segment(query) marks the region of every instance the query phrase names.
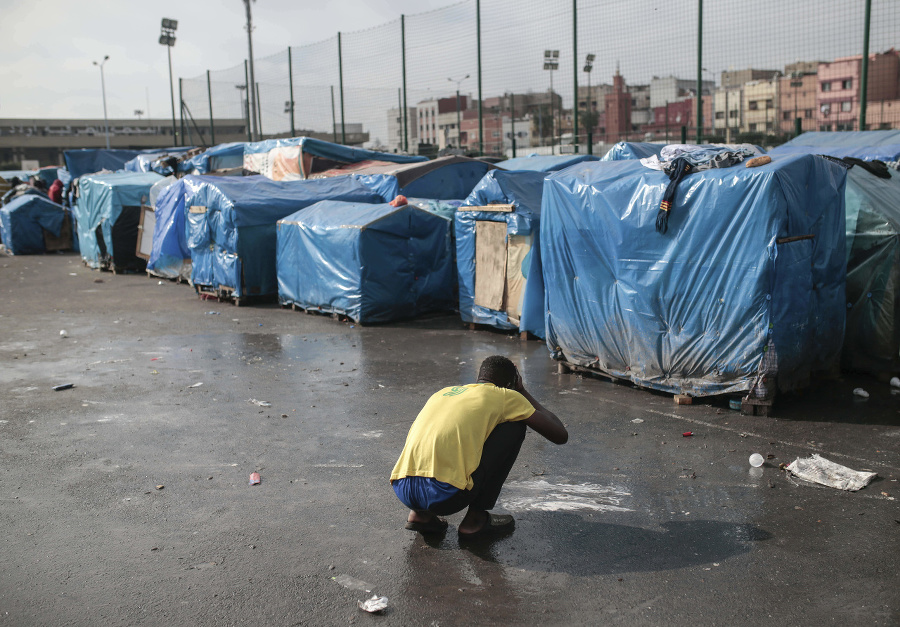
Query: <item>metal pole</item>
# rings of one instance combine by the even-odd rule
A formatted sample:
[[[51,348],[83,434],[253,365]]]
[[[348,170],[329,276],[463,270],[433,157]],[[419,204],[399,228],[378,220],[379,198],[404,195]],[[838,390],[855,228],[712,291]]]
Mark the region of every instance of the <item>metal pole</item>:
[[[248,106],[253,114],[251,117],[251,124],[254,124],[256,120],[256,113],[258,106],[258,102],[254,100],[253,87],[256,83],[255,80],[252,41],[252,20],[250,4],[250,0],[244,0],[247,21],[246,26],[248,37],[249,71],[248,94]],[[252,135],[258,139],[258,127],[252,127]]]
[[[696,141],[698,144],[702,143],[702,54],[703,0],[698,0],[698,24],[697,47],[697,110],[696,133]]]
[[[511,123],[512,145],[512,157],[515,158],[516,156],[516,147],[517,139],[515,129],[515,114],[514,93],[511,93],[510,97],[511,107]]]
[[[860,101],[859,130],[866,130],[867,89],[868,85],[869,36],[870,32],[871,4],[871,0],[866,0],[865,9],[865,25],[860,88]]]
[[[403,130],[403,150],[408,153],[409,149],[408,138],[409,140],[408,125],[407,92],[405,42],[405,15],[401,15],[401,40],[402,62],[402,83],[403,95],[402,108]]]
[[[106,58],[99,66],[101,74],[101,84],[105,126],[105,134],[106,148],[110,149],[109,130],[106,99],[105,92],[105,81],[103,67],[104,62],[105,64]]]
[[[249,79],[248,63],[246,59],[244,62],[245,74],[245,86],[247,94],[247,98],[244,102],[246,113],[247,125],[248,141],[253,143],[252,123],[250,103],[250,93],[252,89]]]
[[[210,72],[211,71],[207,70],[207,79],[208,93],[210,129],[211,141],[211,145],[215,145],[215,134],[214,125],[213,110],[211,92],[211,83]]]
[[[292,55],[291,48],[289,45],[288,50],[288,59],[289,81],[290,114],[290,129],[292,138],[296,135],[295,130],[294,96],[293,87],[292,64]]]
[[[179,77],[179,111],[180,133],[180,143],[175,145],[186,145],[184,142],[184,127],[183,84],[182,85],[183,79]]]
[[[665,106],[665,125],[666,143],[669,144],[669,103],[670,102],[666,101]]]
[[[174,88],[172,67],[171,54],[171,46],[167,44],[168,61],[170,81],[170,94],[171,102],[172,120],[173,142],[173,146],[177,146],[179,137],[176,126],[176,117],[174,101]]]
[[[478,108],[479,130],[479,154],[484,154],[483,112],[482,107],[483,96],[482,91],[482,65],[481,42],[481,23],[480,0],[476,0],[476,26],[477,48],[478,76]]]
[[[553,81],[553,69],[550,69],[550,114],[551,144],[551,154],[555,154],[555,115]]]
[[[579,62],[577,40],[577,0],[573,0],[573,73],[574,95],[573,146],[574,153],[578,153],[578,68]]]
[[[402,101],[402,88],[398,88],[398,116],[399,128],[398,149],[401,150],[403,149],[403,121],[402,116],[403,112]]]
[[[255,100],[257,107],[256,111],[257,115],[257,127],[259,139],[262,140],[263,138],[263,134],[261,114],[261,110],[259,94],[259,83],[256,83],[255,88]]]
[[[461,148],[461,131],[460,124],[461,126],[460,107],[460,100],[459,85],[458,83],[456,93],[456,102],[457,124],[457,148]]]
[[[341,34],[339,31],[337,35],[338,49],[339,75],[340,103],[341,115],[341,143],[346,145],[345,117],[343,79],[342,72],[342,55]]]
[[[333,139],[334,143],[337,143],[337,128],[336,119],[335,108],[334,85],[330,86],[331,96],[332,125],[333,133]]]

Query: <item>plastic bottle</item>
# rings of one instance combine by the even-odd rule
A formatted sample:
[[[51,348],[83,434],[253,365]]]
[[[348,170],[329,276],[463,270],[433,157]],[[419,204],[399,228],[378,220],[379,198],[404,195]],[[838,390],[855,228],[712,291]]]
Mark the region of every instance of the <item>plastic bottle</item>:
[[[763,456],[758,453],[755,453],[750,456],[749,461],[750,465],[755,468],[758,468],[762,466],[764,462]]]

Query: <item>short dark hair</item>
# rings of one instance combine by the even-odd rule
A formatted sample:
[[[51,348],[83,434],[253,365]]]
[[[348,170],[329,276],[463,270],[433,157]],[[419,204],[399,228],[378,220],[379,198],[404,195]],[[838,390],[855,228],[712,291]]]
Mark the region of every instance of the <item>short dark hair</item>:
[[[481,364],[478,377],[479,381],[484,381],[492,383],[499,387],[508,388],[513,388],[516,381],[517,371],[516,366],[507,357],[499,355],[495,355],[487,358]]]

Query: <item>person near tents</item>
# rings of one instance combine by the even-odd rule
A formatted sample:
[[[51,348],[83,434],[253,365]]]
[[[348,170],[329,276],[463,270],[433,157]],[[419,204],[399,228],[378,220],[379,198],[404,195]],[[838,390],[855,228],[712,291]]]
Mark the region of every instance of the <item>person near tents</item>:
[[[62,200],[63,184],[60,179],[56,179],[52,183],[48,192],[49,198],[53,203],[62,204]]]
[[[490,356],[482,362],[476,383],[443,388],[430,397],[409,430],[404,448],[391,474],[391,484],[398,497],[410,510],[405,528],[425,534],[444,532],[449,524],[438,516],[447,516],[469,508],[458,528],[459,539],[467,539],[512,531],[514,524],[513,516],[491,514],[504,483],[517,457],[528,426],[556,445],[568,441],[568,432],[556,415],[542,406],[526,389],[516,366],[505,356]]]

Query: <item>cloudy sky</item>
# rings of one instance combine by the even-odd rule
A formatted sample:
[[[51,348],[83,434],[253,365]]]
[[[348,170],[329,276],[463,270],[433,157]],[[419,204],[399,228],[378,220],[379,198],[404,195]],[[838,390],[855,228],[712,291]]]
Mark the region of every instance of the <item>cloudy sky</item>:
[[[148,109],[154,118],[170,116],[166,49],[158,43],[161,17],[178,19],[177,43],[172,51],[174,76],[194,77],[210,69],[232,67],[247,57],[244,3],[240,0],[185,0],[180,2],[123,0],[3,0],[0,22],[0,118],[103,117],[99,69],[91,64],[109,54],[104,69],[110,118],[134,118],[134,109]],[[284,50],[287,46],[314,43],[340,32],[358,31],[399,18],[401,14],[412,14],[451,4],[453,0],[260,0],[251,4],[254,22],[254,57],[262,57]]]

